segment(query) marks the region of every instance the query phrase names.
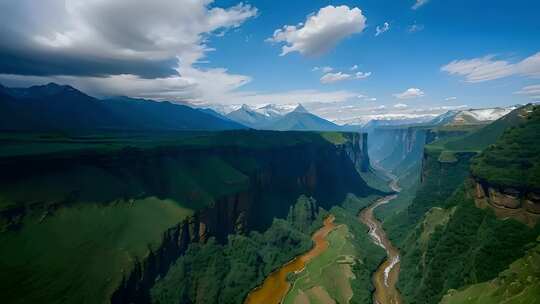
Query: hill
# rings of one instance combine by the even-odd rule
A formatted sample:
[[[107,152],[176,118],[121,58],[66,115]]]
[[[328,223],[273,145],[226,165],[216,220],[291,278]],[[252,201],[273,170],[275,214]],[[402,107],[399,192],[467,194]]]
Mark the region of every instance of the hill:
[[[3,110],[0,114],[0,130],[32,130],[36,131],[51,130],[100,130],[107,129],[130,130],[220,130],[242,129],[246,127],[241,125],[184,105],[141,99],[122,97],[100,100],[90,96],[70,86],[65,86],[52,83],[45,85],[26,88],[12,88],[0,87],[0,106]]]

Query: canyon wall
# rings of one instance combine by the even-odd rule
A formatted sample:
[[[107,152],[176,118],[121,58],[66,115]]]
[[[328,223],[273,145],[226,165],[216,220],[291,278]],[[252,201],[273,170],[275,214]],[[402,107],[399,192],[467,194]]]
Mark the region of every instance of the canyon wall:
[[[323,140],[278,144],[263,148],[234,144],[205,146],[163,146],[147,149],[129,148],[108,152],[85,151],[74,153],[67,152],[35,156],[23,156],[0,159],[0,201],[5,200],[11,203],[0,208],[3,228],[16,233],[24,223],[24,218],[42,214],[43,219],[53,218],[58,210],[71,206],[130,204],[138,199],[152,197],[175,202],[195,212],[162,233],[162,237],[157,246],[149,246],[146,255],[136,256],[128,272],[123,273],[121,281],[109,281],[114,290],[109,296],[112,303],[145,303],[149,301],[149,290],[157,278],[166,274],[170,266],[188,247],[190,243],[204,241],[213,236],[222,244],[230,233],[246,233],[252,230],[264,231],[276,216],[284,218],[298,197],[303,194],[315,198],[320,206],[327,209],[342,202],[348,193],[354,193],[360,196],[376,193],[362,179],[357,171],[369,171],[369,158],[367,154],[367,139],[365,135],[344,132],[345,142],[336,144]]]
[[[476,177],[473,177],[475,203],[478,208],[491,208],[499,218],[513,218],[532,227],[540,220],[540,193],[529,190],[521,190],[509,187],[504,188],[493,185]]]

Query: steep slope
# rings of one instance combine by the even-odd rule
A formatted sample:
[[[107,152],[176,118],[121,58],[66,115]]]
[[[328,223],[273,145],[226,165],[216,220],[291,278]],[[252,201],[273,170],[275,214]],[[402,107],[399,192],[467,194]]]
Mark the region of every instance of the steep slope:
[[[274,217],[285,217],[294,201],[303,193],[316,198],[320,206],[328,209],[343,200],[350,191],[360,196],[379,193],[369,188],[357,172],[355,162],[367,157],[357,143],[358,134],[342,134],[338,142],[323,134],[307,132],[278,132],[234,131],[213,133],[200,132],[184,134],[171,133],[150,136],[116,137],[111,135],[64,138],[51,133],[25,139],[20,134],[15,142],[9,133],[4,140],[11,146],[0,156],[0,248],[0,264],[4,265],[0,283],[4,287],[3,299],[9,303],[54,302],[61,298],[80,303],[92,298],[94,303],[139,303],[148,301],[150,287],[193,242],[202,242],[214,236],[218,243],[226,243],[229,233],[246,233],[253,230],[264,231],[271,226]],[[286,237],[288,231],[279,229]]]
[[[270,116],[259,113],[249,107],[249,106],[245,104],[240,108],[227,114],[226,117],[241,124],[245,125],[251,128],[258,129],[262,128],[263,126],[267,125],[272,122],[278,117],[274,116]]]
[[[0,129],[7,130],[32,130],[36,131],[51,130],[95,130],[104,129],[137,130],[226,130],[246,128],[241,125],[200,111],[184,105],[123,97],[110,99],[103,101],[87,95],[69,86],[62,86],[52,83],[42,86],[35,86],[28,88],[0,88],[0,107],[7,110],[0,113]]]
[[[537,242],[535,247],[528,250],[525,256],[512,263],[509,268],[502,272],[494,279],[490,281],[473,285],[461,290],[450,290],[441,301],[441,304],[487,304],[496,303],[515,304],[526,303],[535,304],[540,303],[540,273],[540,246]]]
[[[341,130],[341,127],[333,123],[308,112],[302,105],[298,105],[296,109],[276,121],[264,126],[264,129],[284,131],[334,131]]]

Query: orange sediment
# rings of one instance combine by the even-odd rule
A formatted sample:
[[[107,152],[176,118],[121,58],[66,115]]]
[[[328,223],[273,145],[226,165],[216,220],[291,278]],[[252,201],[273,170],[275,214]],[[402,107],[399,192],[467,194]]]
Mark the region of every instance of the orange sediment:
[[[247,304],[279,304],[283,299],[289,290],[290,284],[287,279],[287,274],[294,272],[298,272],[304,269],[305,265],[312,259],[318,256],[328,248],[328,242],[326,239],[327,235],[335,228],[334,222],[335,218],[332,214],[324,220],[324,226],[313,234],[312,239],[314,243],[314,247],[309,251],[287,263],[277,270],[273,272],[264,280],[263,284],[255,289],[249,294],[244,303]]]

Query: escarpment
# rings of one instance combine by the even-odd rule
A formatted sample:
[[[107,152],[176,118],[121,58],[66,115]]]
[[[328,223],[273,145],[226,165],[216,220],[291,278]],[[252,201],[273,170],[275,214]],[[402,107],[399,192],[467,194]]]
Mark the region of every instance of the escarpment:
[[[51,238],[68,230],[85,246],[99,237],[120,239],[104,246],[103,256],[94,259],[111,261],[114,265],[99,266],[106,271],[91,278],[85,276],[67,293],[72,299],[84,299],[85,293],[96,294],[115,303],[144,303],[149,301],[148,291],[158,278],[164,276],[171,265],[194,242],[203,242],[213,237],[219,242],[225,242],[229,234],[267,229],[275,217],[284,218],[298,197],[303,194],[316,199],[319,206],[329,209],[343,200],[349,192],[361,196],[377,192],[367,186],[358,173],[369,164],[365,137],[358,134],[343,134],[344,142],[332,143],[308,132],[287,134],[267,132],[262,143],[250,138],[255,134],[246,131],[238,141],[225,142],[208,144],[171,144],[152,147],[127,147],[113,151],[89,150],[0,158],[0,194],[2,224],[12,240],[29,238],[42,225],[53,227],[41,239]],[[137,221],[148,221],[145,225],[154,226],[152,220],[163,222],[160,215],[153,219],[144,212],[153,212],[153,204],[167,216],[171,215],[170,224],[161,224],[146,240],[138,235],[147,231],[131,231],[132,227],[142,227]],[[69,226],[62,221],[73,212],[84,221],[91,220],[97,227],[87,232],[76,220],[69,220]],[[69,273],[69,265],[59,262],[61,255],[51,251],[43,260],[50,259],[57,263],[53,271]],[[13,298],[33,299],[34,295],[25,292],[25,284],[14,279],[12,284],[23,286],[12,293]],[[27,276],[33,281],[48,281],[48,275],[37,268]],[[84,258],[85,254],[75,247],[62,250],[62,256]],[[87,208],[96,211],[95,218],[86,219],[87,215],[77,210]],[[29,257],[20,257],[21,266],[31,260],[32,252],[28,252]],[[125,220],[128,226],[113,223]],[[57,290],[51,289],[51,300]],[[78,276],[64,282],[69,284]],[[9,257],[8,251],[0,260]],[[108,220],[107,225],[99,223]],[[30,186],[33,191],[25,191]],[[65,288],[59,283],[57,288]]]
[[[473,176],[474,186],[474,192],[475,204],[480,208],[491,208],[499,218],[506,218],[510,217],[522,222],[530,226],[534,226],[540,218],[540,193],[533,191],[524,189],[520,190],[515,188],[508,187],[504,188],[499,186],[489,184],[489,183]]]

